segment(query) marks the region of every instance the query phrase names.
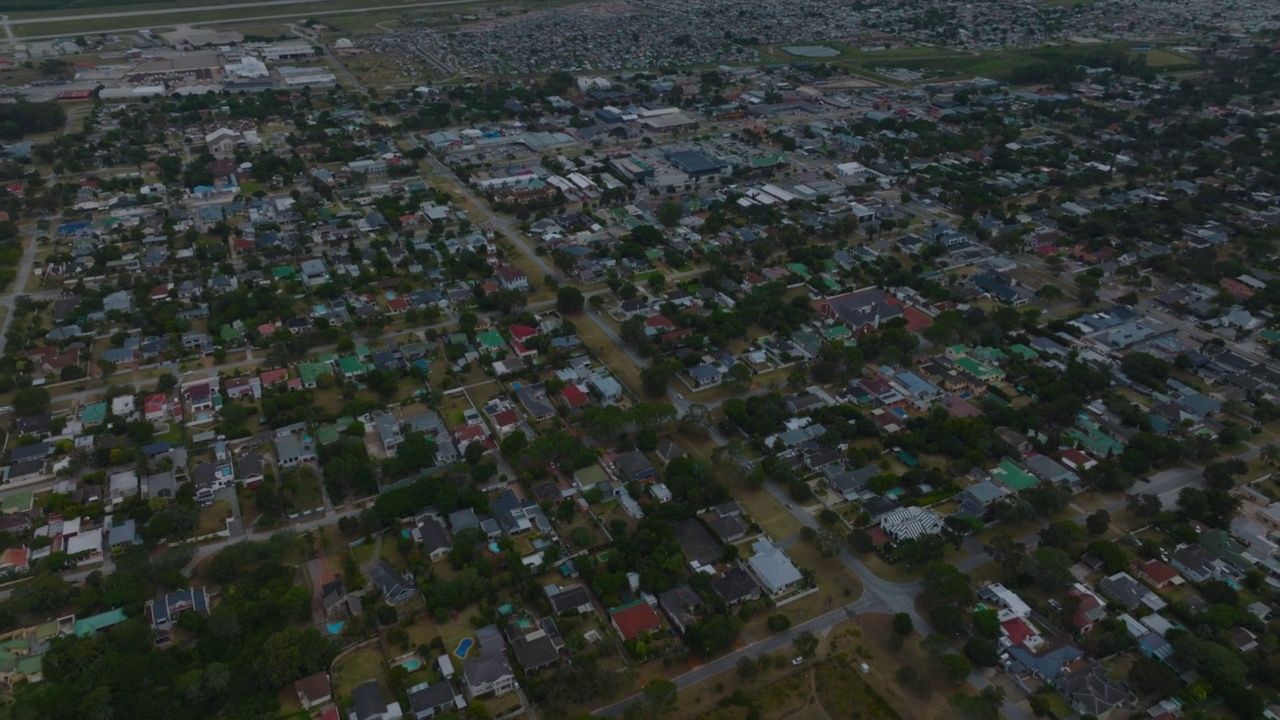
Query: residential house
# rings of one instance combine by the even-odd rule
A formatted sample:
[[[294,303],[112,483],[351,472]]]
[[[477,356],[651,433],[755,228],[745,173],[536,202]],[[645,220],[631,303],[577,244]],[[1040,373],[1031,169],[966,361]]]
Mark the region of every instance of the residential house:
[[[577,584],[565,587],[550,584],[543,587],[555,615],[565,615],[571,613],[582,615],[593,615],[595,610],[590,594],[584,586]]]
[[[152,600],[147,603],[146,612],[157,632],[166,632],[171,629],[179,616],[188,611],[193,611],[206,616],[210,613],[210,605],[206,587],[189,588],[171,593],[158,601]]]
[[[658,474],[657,470],[644,454],[638,450],[633,450],[621,454],[616,457],[613,464],[615,475],[619,480],[626,482],[636,482],[655,478]]]
[[[1154,559],[1139,563],[1135,563],[1135,570],[1139,578],[1149,583],[1158,590],[1164,590],[1174,586],[1183,584],[1183,580],[1176,570],[1161,560]]]
[[[303,709],[308,710],[322,705],[332,700],[332,691],[331,682],[328,672],[320,671],[295,682],[294,686],[295,692]]]
[[[418,517],[415,531],[420,542],[422,542],[427,556],[434,562],[446,557],[452,549],[452,542],[448,530],[438,516],[432,515],[423,515]]]
[[[662,631],[662,621],[652,607],[643,600],[637,600],[626,605],[615,608],[610,611],[611,622],[614,627],[625,640],[635,640],[645,633],[652,635]]]
[[[761,588],[758,582],[742,567],[734,565],[719,576],[712,579],[712,588],[731,606],[760,598]]]
[[[1057,681],[1056,688],[1076,712],[1083,716],[1095,717],[1099,720],[1106,720],[1113,710],[1132,701],[1132,695],[1125,685],[1111,678],[1106,668],[1096,661],[1090,659],[1081,666],[1074,667]]]
[[[407,697],[412,715],[415,720],[429,720],[439,714],[460,711],[466,707],[465,699],[456,693],[447,678],[434,683],[420,683],[407,689]]]
[[[352,707],[348,715],[349,720],[402,720],[403,714],[398,702],[388,703],[377,680],[369,680],[354,688],[351,692]]]
[[[753,555],[747,560],[747,567],[765,590],[771,595],[776,596],[791,590],[801,582],[803,576],[783,550],[775,545],[768,538],[761,538],[752,545]]]
[[[1188,580],[1199,583],[1212,579],[1219,579],[1230,577],[1234,574],[1229,565],[1217,558],[1200,544],[1184,544],[1176,547],[1170,559],[1170,565]]]
[[[1121,572],[1105,578],[1099,582],[1098,587],[1100,591],[1114,602],[1127,610],[1132,611],[1143,605],[1153,610],[1159,610],[1165,607],[1166,603],[1127,573]]]
[[[681,635],[685,634],[688,629],[699,622],[701,616],[699,610],[703,603],[702,597],[687,584],[683,584],[658,594],[658,603],[671,624]]]
[[[463,674],[467,697],[472,698],[490,694],[497,696],[505,695],[514,689],[515,675],[505,655],[505,639],[496,626],[490,625],[477,630],[479,656],[470,655],[463,663]]]
[[[415,594],[417,590],[410,579],[395,570],[387,560],[379,560],[370,571],[370,578],[382,593],[383,599],[391,605],[397,605],[403,603]]]

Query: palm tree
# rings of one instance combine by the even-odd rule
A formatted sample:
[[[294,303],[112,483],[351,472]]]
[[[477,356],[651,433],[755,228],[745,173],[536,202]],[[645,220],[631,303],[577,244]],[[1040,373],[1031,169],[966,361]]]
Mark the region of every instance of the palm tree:
[[[1260,456],[1265,459],[1268,466],[1273,465],[1278,461],[1280,461],[1280,446],[1274,443],[1270,443],[1260,449]]]

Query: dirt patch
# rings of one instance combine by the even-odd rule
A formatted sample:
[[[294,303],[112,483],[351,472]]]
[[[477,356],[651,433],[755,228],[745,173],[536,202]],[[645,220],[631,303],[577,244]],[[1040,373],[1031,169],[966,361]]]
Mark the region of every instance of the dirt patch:
[[[910,636],[895,650],[890,616],[882,614],[864,614],[835,628],[828,637],[829,652],[838,655],[847,653],[848,663],[836,664],[828,671],[832,676],[828,679],[820,675],[818,679],[819,696],[831,717],[853,717],[847,712],[839,712],[845,703],[862,695],[859,684],[872,688],[903,718],[935,718],[950,717],[954,714],[947,702],[947,695],[966,688],[957,685],[942,675],[920,645],[921,638],[917,633]],[[915,667],[924,684],[917,688],[906,688],[895,679],[895,673],[902,666]],[[861,663],[867,663],[868,671],[865,675],[858,670]],[[862,717],[883,717],[879,715],[868,715],[869,710],[863,709]]]

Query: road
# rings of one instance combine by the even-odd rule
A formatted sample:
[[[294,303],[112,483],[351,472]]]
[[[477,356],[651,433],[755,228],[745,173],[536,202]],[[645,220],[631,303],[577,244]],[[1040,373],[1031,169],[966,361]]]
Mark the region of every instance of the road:
[[[683,690],[734,669],[738,661],[744,658],[754,658],[790,647],[796,636],[806,631],[819,635],[856,616],[858,602],[853,602],[803,623],[699,666],[673,679],[678,689]],[[636,694],[605,707],[594,710],[593,715],[609,717],[618,715],[631,705],[641,701],[642,695]]]

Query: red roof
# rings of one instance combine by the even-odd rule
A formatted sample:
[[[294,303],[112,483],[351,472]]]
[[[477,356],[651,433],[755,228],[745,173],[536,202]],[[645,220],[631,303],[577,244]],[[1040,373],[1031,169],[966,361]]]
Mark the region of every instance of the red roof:
[[[674,328],[675,324],[664,316],[659,314],[646,318],[644,322],[646,326],[655,328],[666,327]]]
[[[570,408],[577,408],[582,407],[588,404],[589,400],[586,394],[577,387],[571,385],[564,388],[561,393],[562,396]]]
[[[457,439],[460,443],[480,439],[487,436],[487,430],[481,426],[473,425],[466,425],[457,429],[455,434]]]
[[[1001,623],[1005,634],[1013,645],[1020,645],[1029,639],[1039,634],[1033,629],[1021,618],[1015,618]]]
[[[259,326],[258,326],[257,330],[260,335],[270,335],[274,333],[277,327],[272,323],[265,323]]]
[[[494,423],[497,427],[513,427],[519,424],[520,420],[519,414],[513,409],[507,409],[492,416]]]
[[[149,413],[162,410],[167,406],[169,399],[167,395],[163,393],[156,393],[146,397],[144,403],[145,413]]]
[[[499,277],[508,282],[527,277],[526,273],[521,269],[511,266],[503,266],[497,268],[495,272]]]
[[[1088,468],[1098,464],[1094,459],[1079,450],[1072,448],[1068,448],[1060,451],[1060,457],[1064,462],[1077,468]]]
[[[1038,246],[1034,249],[1036,253],[1045,256],[1053,255],[1059,252],[1059,249],[1057,245],[1051,243]]]
[[[630,640],[636,639],[642,632],[655,632],[663,626],[657,614],[647,602],[640,601],[628,607],[611,612],[611,619],[625,639]]]
[[[286,368],[272,370],[266,371],[260,374],[260,383],[263,385],[270,385],[287,381],[289,378],[289,370]]]
[[[1159,559],[1154,559],[1147,562],[1140,567],[1141,574],[1145,575],[1153,582],[1158,585],[1162,585],[1179,577],[1179,574],[1171,567]]]
[[[530,326],[521,324],[512,324],[508,329],[514,340],[522,342],[534,336],[538,335],[538,331]]]

